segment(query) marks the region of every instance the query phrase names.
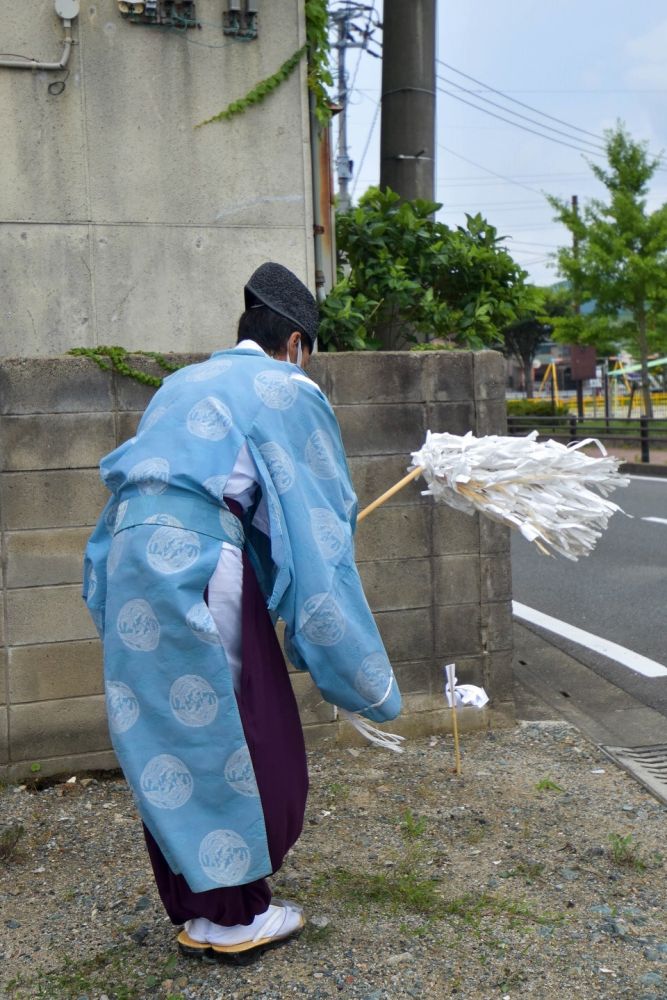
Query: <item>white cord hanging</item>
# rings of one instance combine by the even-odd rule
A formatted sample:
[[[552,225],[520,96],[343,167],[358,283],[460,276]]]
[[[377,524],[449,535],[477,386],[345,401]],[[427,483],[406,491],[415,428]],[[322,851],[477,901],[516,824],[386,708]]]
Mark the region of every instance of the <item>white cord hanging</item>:
[[[393,751],[399,753],[403,753],[403,748],[400,744],[404,741],[404,737],[399,735],[386,732],[381,730],[374,726],[360,715],[338,707],[338,712],[341,718],[350,723],[365,739],[379,746]]]

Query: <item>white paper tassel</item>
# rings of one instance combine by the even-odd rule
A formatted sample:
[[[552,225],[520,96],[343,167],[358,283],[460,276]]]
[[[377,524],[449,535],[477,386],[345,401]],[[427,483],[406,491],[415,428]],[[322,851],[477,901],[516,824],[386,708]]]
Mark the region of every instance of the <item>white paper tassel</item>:
[[[395,734],[385,732],[372,725],[369,721],[357,714],[338,707],[338,712],[341,718],[350,723],[364,738],[373,743],[384,748],[399,753],[403,753],[403,748],[400,744],[404,741],[405,737]]]
[[[428,431],[424,446],[412,455],[413,465],[421,467],[429,488],[424,493],[470,514],[477,509],[495,520],[519,529],[524,536],[549,555],[549,548],[573,561],[591,552],[612,514],[622,509],[604,497],[616,487],[629,485],[629,478],[618,474],[619,459],[608,455],[600,442],[590,439],[566,446],[552,440],[537,442],[537,430],[524,437],[489,436],[478,438],[469,433],[464,436]],[[599,447],[602,457],[589,457],[579,449],[592,442]]]

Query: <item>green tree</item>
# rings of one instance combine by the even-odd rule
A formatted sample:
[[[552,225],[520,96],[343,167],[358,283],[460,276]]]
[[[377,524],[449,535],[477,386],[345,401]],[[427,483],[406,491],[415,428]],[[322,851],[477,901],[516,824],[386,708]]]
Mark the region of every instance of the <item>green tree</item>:
[[[553,334],[556,320],[561,318],[572,312],[571,293],[565,288],[535,287],[533,291],[534,304],[532,308],[521,313],[516,320],[502,330],[503,350],[506,356],[514,358],[522,367],[524,379],[524,387],[526,398],[533,398],[534,393],[533,374],[533,363],[540,348]]]
[[[595,300],[596,321],[610,316],[615,331],[641,362],[641,379],[645,414],[652,416],[648,363],[649,353],[663,344],[667,325],[667,203],[652,212],[647,211],[646,200],[650,181],[661,161],[651,156],[645,143],[634,142],[620,123],[616,128],[605,133],[607,168],[590,163],[592,171],[607,189],[608,200],[591,199],[580,214],[567,202],[551,196],[547,197],[560,220],[573,235],[573,245],[559,250],[557,256],[560,272],[566,277],[579,301]],[[580,319],[579,325],[590,337],[595,335],[595,325]],[[630,317],[630,322],[623,319],[624,312]]]
[[[336,232],[340,266],[339,279],[323,304],[319,339],[326,350],[345,350],[383,347],[402,348],[418,342],[438,340],[443,346],[481,347],[500,341],[500,330],[528,307],[531,294],[525,283],[526,275],[502,245],[496,230],[479,215],[467,216],[466,226],[452,229],[432,217],[441,206],[428,200],[402,201],[395,192],[370,188],[361,199],[359,205],[337,217]]]

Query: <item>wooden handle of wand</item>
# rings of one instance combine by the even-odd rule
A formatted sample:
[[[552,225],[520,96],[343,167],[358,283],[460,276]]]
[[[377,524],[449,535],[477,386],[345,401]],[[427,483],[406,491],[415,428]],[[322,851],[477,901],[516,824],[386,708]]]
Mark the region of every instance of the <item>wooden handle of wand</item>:
[[[409,483],[417,478],[424,471],[424,467],[418,466],[410,472],[393,486],[373,501],[358,514],[357,519],[357,524],[363,520],[370,513],[385,502],[402,489]]]

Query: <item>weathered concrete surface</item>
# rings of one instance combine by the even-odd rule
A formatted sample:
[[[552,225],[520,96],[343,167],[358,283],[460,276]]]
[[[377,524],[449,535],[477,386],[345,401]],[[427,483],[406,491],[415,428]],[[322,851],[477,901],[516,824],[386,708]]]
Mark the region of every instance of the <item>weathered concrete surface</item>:
[[[113,764],[104,714],[100,644],[80,596],[80,562],[85,541],[106,499],[96,467],[101,456],[131,435],[153,390],[100,369],[85,358],[7,359],[0,363],[0,539],[3,573],[0,591],[0,772],[17,778],[38,760],[44,774]],[[490,710],[462,713],[461,726],[477,727],[512,717],[509,537],[505,527],[462,513],[423,497],[415,482],[358,525],[355,557],[404,696],[404,715],[388,728],[406,735],[448,728],[452,719],[443,704],[443,664],[455,660],[459,681],[483,685],[492,697]],[[426,430],[477,431],[495,407],[500,415],[503,389],[498,356],[492,353],[448,352],[440,354],[388,354],[318,355],[313,360],[312,373],[330,393],[343,428],[352,474],[362,507],[404,475],[412,451],[421,447]],[[324,703],[307,674],[291,674],[309,746],[321,740],[356,740],[352,727],[337,720],[334,708]],[[152,362],[136,358],[136,366],[152,371]],[[469,391],[478,391],[484,398],[465,398]],[[502,420],[490,430],[503,432]],[[432,422],[447,417],[448,426]]]
[[[0,355],[57,355],[72,347],[111,343],[142,350],[208,350],[233,342],[235,321],[242,310],[242,285],[255,266],[270,258],[287,264],[314,288],[308,109],[305,61],[265,102],[230,121],[194,128],[277,70],[305,41],[301,0],[274,0],[262,8],[258,40],[236,44],[223,36],[219,0],[197,0],[198,30],[176,31],[134,25],[121,18],[116,0],[97,0],[80,4],[64,93],[52,96],[46,88],[65,74],[3,69],[0,75],[0,126],[4,149],[0,165],[0,251],[2,257]],[[3,8],[3,51],[51,61],[61,56],[63,29],[51,0],[16,4]]]

